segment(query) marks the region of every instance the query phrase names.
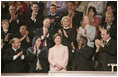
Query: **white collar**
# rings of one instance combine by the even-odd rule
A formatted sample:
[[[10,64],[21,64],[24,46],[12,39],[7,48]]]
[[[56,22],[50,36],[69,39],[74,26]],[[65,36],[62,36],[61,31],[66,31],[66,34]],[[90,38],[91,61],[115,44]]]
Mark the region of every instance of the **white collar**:
[[[107,24],[112,25],[112,21],[110,24],[108,22]]]
[[[6,34],[8,31],[8,29],[3,29],[3,30]]]
[[[111,38],[111,37],[107,40],[106,39],[107,44]]]
[[[57,15],[56,14],[55,12],[54,14],[50,14],[53,16]]]
[[[43,27],[43,30],[47,29]]]
[[[16,52],[17,49],[16,49],[12,47],[12,49]]]
[[[69,29],[71,27],[64,27],[64,29]]]

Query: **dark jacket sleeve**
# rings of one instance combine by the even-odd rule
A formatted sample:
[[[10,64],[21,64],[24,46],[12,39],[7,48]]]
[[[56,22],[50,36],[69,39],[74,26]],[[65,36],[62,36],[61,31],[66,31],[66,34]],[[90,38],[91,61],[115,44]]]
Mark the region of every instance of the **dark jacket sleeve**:
[[[29,62],[31,62],[36,61],[34,60],[38,57],[32,53],[34,52],[32,48],[28,48],[26,52],[27,52],[27,57]]]
[[[111,40],[111,41],[108,46],[107,44],[103,49],[103,51],[111,55],[116,55],[117,53],[117,41],[113,40]]]
[[[87,46],[87,47],[80,50],[79,53],[87,59],[92,59],[94,52],[93,48],[91,48]]]
[[[13,58],[14,54],[12,54],[12,50],[8,49],[7,49],[5,54],[4,57],[4,61],[7,62],[13,62],[14,61]]]

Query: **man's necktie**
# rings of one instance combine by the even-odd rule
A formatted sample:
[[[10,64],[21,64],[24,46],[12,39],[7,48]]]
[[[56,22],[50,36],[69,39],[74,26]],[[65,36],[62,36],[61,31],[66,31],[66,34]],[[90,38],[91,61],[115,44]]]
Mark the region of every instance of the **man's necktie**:
[[[70,28],[72,28],[72,12],[70,15],[71,21]]]

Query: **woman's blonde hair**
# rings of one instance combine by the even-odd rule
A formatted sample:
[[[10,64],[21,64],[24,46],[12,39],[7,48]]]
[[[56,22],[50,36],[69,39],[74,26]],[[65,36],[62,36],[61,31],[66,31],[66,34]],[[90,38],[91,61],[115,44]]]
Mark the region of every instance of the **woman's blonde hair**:
[[[82,26],[83,29],[86,25],[84,22],[84,17],[87,16],[89,19],[89,24],[92,25],[92,18],[88,15],[85,14],[84,16],[83,14]]]
[[[67,19],[69,23],[70,26],[71,22],[71,18],[68,16],[64,16],[61,20],[61,24],[63,24],[64,19]]]

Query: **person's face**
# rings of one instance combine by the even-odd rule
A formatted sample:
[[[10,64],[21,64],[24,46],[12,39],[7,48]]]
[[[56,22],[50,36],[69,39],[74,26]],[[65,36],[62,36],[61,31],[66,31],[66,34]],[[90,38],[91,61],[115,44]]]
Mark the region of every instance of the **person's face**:
[[[33,4],[32,9],[33,12],[37,13],[39,9],[39,6],[37,4]]]
[[[77,1],[75,1],[75,5],[78,6],[79,4],[79,2]]]
[[[15,40],[13,44],[12,43],[13,48],[18,49],[21,47],[21,43],[19,39],[15,38],[17,39],[13,39]]]
[[[16,7],[10,6],[9,9],[10,14],[16,14]]]
[[[84,16],[84,20],[82,21],[86,24],[89,24],[89,17],[88,16]]]
[[[17,1],[17,4],[21,5],[21,1]]]
[[[54,6],[50,6],[50,10],[51,14],[55,14],[56,12],[56,7]]]
[[[78,46],[81,46],[83,41],[81,38],[79,39],[78,40]]]
[[[94,12],[92,8],[91,10],[90,8],[89,15],[93,17],[95,13]]]
[[[68,20],[66,19],[64,19],[62,23],[63,27],[69,27],[69,25],[70,25]]]
[[[25,34],[25,33],[27,30],[28,29],[24,26],[21,26],[20,29],[20,33]]]
[[[38,38],[36,41],[35,45],[39,47],[40,47],[41,43],[41,38]]]
[[[108,12],[112,13],[113,11],[113,9],[109,6],[108,5],[107,10]]]
[[[54,39],[55,44],[57,45],[61,44],[61,38],[62,37],[58,36]]]
[[[3,29],[8,29],[9,27],[9,23],[7,21],[2,24]]]
[[[43,24],[45,28],[49,28],[50,27],[50,23],[51,23],[50,19],[45,19],[43,23]]]
[[[75,11],[75,5],[74,4],[70,2],[68,5],[68,10],[71,11]]]
[[[104,41],[108,40],[110,36],[109,35],[108,33],[107,35],[107,30],[102,30],[101,35],[101,36]]]
[[[110,15],[111,14],[106,14],[106,21],[107,23],[111,23],[114,19],[115,18]]]

